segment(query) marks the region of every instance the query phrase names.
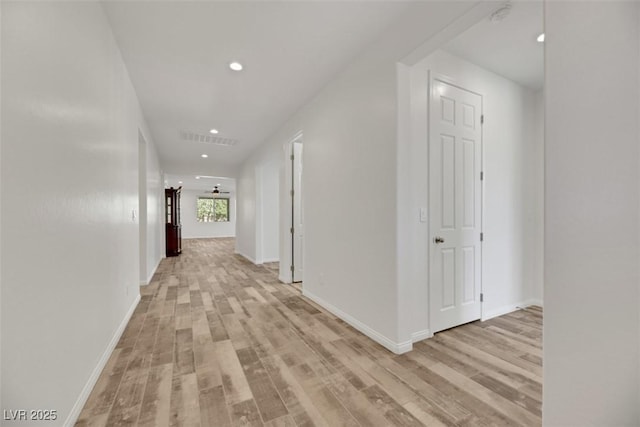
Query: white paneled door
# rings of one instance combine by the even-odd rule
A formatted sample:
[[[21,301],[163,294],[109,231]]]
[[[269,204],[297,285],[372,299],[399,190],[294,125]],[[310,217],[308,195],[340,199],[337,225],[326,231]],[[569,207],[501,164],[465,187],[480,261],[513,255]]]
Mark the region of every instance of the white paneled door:
[[[431,332],[436,332],[479,319],[481,315],[481,255],[482,189],[481,175],[482,157],[482,96],[433,77],[431,87],[429,148],[430,182],[430,308]]]

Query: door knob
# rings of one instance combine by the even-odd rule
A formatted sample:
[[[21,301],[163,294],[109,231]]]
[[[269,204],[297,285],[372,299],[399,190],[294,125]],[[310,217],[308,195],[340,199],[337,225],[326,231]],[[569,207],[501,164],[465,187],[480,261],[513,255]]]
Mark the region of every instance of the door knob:
[[[440,237],[436,237],[435,236],[434,241],[436,244],[443,243],[445,242],[444,238]]]

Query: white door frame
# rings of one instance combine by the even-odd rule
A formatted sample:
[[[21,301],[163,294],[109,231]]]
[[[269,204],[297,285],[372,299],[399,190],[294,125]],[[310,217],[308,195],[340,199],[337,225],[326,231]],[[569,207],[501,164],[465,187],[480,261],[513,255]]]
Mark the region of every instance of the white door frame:
[[[431,135],[431,107],[434,96],[434,80],[439,80],[458,88],[475,94],[481,96],[481,115],[484,115],[484,98],[483,94],[470,89],[462,82],[452,77],[429,70],[428,77],[428,89],[427,116],[428,130],[427,134],[428,156],[427,161],[428,169],[430,170],[432,136]],[[428,231],[426,236],[428,241],[427,248],[429,264],[428,287],[428,297],[429,305],[432,298],[432,286],[430,266],[433,248],[430,241],[432,233],[430,222],[427,226]],[[480,211],[480,229],[484,230],[485,208],[485,182],[483,178],[480,185],[481,191],[480,198],[481,202]],[[481,121],[481,127],[480,131],[481,137],[480,143],[481,159],[480,169],[484,176],[485,171],[484,128]],[[483,294],[483,245],[481,240],[480,249],[480,293]],[[431,197],[431,185],[430,181],[427,187],[428,191],[427,199],[429,202],[429,213],[436,207],[430,205]],[[433,319],[433,311],[429,309],[429,327],[432,331]],[[481,312],[480,320],[484,319],[484,303],[482,297],[480,302]]]
[[[280,203],[281,246],[280,253],[279,280],[284,283],[293,283],[293,273],[291,269],[293,262],[293,237],[291,233],[291,229],[293,222],[293,200],[291,196],[291,191],[293,187],[293,170],[291,157],[293,153],[294,143],[303,141],[303,131],[298,131],[283,146],[284,178],[281,182]]]
[[[304,232],[303,203],[304,191],[302,185],[302,177],[303,171],[302,154],[303,150],[302,145],[302,138],[300,137],[291,143],[291,157],[292,175],[291,198],[291,211],[292,215],[291,228],[292,254],[292,282],[297,283],[302,282],[304,277],[303,269],[304,263]]]

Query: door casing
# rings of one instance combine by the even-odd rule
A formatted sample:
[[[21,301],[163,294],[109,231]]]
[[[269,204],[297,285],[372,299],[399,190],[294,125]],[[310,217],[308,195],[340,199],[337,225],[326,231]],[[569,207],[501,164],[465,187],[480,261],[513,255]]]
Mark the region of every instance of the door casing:
[[[291,215],[292,219],[291,226],[292,267],[293,265],[292,276],[292,282],[303,282],[303,271],[304,259],[303,255],[304,239],[303,203],[302,172],[302,157],[303,147],[301,137],[291,142],[291,169],[292,173],[291,186]]]

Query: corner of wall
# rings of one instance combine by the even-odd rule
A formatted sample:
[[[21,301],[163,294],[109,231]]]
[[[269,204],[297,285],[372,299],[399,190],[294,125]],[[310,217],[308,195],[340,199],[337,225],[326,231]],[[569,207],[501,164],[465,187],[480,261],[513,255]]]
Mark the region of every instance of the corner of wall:
[[[141,285],[145,286],[150,284],[162,260],[166,256],[161,256],[157,261],[155,266],[150,272],[147,278],[146,277],[146,282],[141,282]]]
[[[236,248],[234,251],[234,253],[238,254],[252,263],[256,265],[262,264],[263,263],[246,254],[241,251],[236,247]]]

